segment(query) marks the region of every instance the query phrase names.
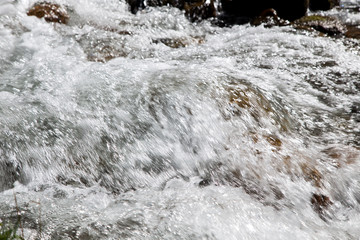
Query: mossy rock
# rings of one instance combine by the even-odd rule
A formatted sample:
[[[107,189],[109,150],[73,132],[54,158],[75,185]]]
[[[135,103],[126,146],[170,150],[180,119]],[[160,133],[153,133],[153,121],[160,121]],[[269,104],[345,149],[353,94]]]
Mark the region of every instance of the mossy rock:
[[[295,27],[295,28],[300,29],[311,30],[315,30],[320,32],[331,36],[344,34],[347,30],[346,26],[340,22],[337,18],[326,16],[314,15],[310,15],[312,16],[306,16],[301,18],[297,20],[293,23]]]
[[[38,2],[40,3],[35,3],[29,10],[27,13],[28,16],[35,16],[39,18],[43,18],[48,22],[55,22],[64,24],[68,24],[69,16],[66,10],[66,9],[61,6],[60,5],[47,2]]]

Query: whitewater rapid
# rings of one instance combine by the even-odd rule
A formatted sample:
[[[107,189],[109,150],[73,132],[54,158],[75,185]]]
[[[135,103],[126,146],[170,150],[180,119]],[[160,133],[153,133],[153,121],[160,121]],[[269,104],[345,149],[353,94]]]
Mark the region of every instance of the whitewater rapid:
[[[357,239],[360,235],[360,111],[359,40],[330,38],[288,26],[268,28],[243,25],[222,28],[212,25],[210,20],[191,24],[180,10],[170,7],[150,8],[132,15],[124,1],[112,0],[59,0],[55,2],[67,7],[70,17],[68,25],[51,23],[26,15],[27,10],[37,1],[31,0],[3,0],[0,5],[0,217],[2,221],[14,222],[21,215],[22,229],[26,239]],[[332,9],[329,13],[354,24],[359,23],[359,13]],[[320,195],[328,197],[331,202],[320,211],[311,200]]]

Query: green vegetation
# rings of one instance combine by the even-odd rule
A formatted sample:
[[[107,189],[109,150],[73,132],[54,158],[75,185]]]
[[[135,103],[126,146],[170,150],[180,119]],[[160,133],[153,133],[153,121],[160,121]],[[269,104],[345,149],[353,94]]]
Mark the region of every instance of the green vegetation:
[[[0,240],[7,240],[20,239],[24,239],[24,238],[16,234],[16,233],[18,229],[18,223],[12,226],[7,225],[3,222],[1,222],[0,225]]]

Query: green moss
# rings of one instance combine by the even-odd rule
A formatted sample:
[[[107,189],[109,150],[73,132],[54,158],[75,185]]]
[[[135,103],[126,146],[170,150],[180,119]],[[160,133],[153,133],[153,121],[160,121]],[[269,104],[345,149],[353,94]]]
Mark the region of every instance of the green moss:
[[[312,16],[307,16],[303,17],[297,21],[301,22],[299,23],[305,23],[315,21],[329,21],[329,17],[316,15],[310,15]]]

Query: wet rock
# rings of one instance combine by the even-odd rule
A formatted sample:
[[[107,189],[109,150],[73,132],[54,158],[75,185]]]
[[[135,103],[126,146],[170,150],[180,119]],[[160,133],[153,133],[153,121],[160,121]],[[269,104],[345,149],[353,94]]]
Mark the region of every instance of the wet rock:
[[[130,11],[134,14],[135,14],[141,9],[145,8],[144,0],[127,0],[127,4],[128,3],[130,7]]]
[[[195,1],[185,2],[184,7],[185,12],[187,17],[192,21],[197,21],[214,17],[216,17],[217,13],[217,11],[213,0],[212,0],[208,4],[206,0],[201,0],[199,1]]]
[[[250,24],[255,26],[264,25],[264,27],[283,26],[289,25],[290,24],[289,21],[282,19],[278,16],[276,10],[272,8],[264,10],[259,16],[258,16],[251,20]]]
[[[172,48],[180,48],[190,46],[188,45],[200,44],[204,42],[204,38],[202,37],[192,37],[186,38],[188,37],[183,37],[181,38],[161,38],[153,40],[153,43],[159,44],[160,43]]]
[[[128,54],[123,51],[119,50],[114,47],[110,45],[102,44],[104,43],[100,43],[96,45],[95,45],[93,49],[88,51],[87,60],[89,61],[96,62],[100,62],[104,63],[109,61],[112,59],[119,57],[126,57],[127,55]]]
[[[310,10],[313,11],[324,10],[328,10],[334,8],[335,6],[339,6],[340,0],[310,0],[309,7]]]
[[[229,112],[236,116],[240,116],[243,114],[249,114],[255,122],[260,123],[262,117],[267,116],[271,117],[282,132],[287,132],[291,128],[291,124],[289,120],[289,115],[285,110],[280,108],[270,101],[259,90],[248,87],[231,87],[228,89],[229,95],[229,101],[230,105],[229,108]]]
[[[311,203],[313,208],[315,212],[317,212],[322,219],[325,220],[325,212],[331,204],[333,204],[329,197],[325,195],[321,194],[316,194],[314,193],[311,198]]]
[[[19,163],[12,162],[7,160],[3,161],[0,161],[0,192],[12,188],[15,182],[18,181],[23,184],[27,184],[27,180],[24,171],[23,173],[22,165]],[[1,148],[0,151],[1,153]]]
[[[198,185],[200,186],[198,187],[204,187],[209,186],[212,182],[213,181],[209,178],[204,178],[204,179],[200,181]]]
[[[135,13],[146,6],[154,7],[159,6],[173,6],[185,11],[185,13],[190,20],[194,21],[220,16],[220,22],[218,18],[216,22],[220,25],[224,25],[238,23],[245,23],[250,21],[251,19],[261,15],[264,10],[272,8],[276,10],[280,19],[293,20],[300,18],[305,15],[308,8],[308,0],[295,0],[291,1],[283,0],[269,0],[247,1],[223,0],[218,1],[212,0],[209,1],[205,0],[126,0],[130,7],[131,12]],[[219,7],[219,2],[221,6],[221,10]]]
[[[142,0],[147,4],[145,5],[153,7],[160,6],[167,6],[167,5],[175,7],[182,9],[183,9],[185,4],[186,0]],[[198,0],[194,0],[195,3]]]
[[[216,16],[217,12],[214,2],[214,0],[209,1],[203,0],[126,0],[130,6],[131,12],[135,14],[138,10],[145,8],[145,6],[153,7],[164,6],[169,6],[176,7],[182,10],[185,10],[185,15],[192,21],[196,21],[209,18]]]
[[[360,39],[360,30],[359,26],[347,26],[347,32],[345,34],[346,37],[349,38]]]
[[[360,160],[360,149],[351,146],[347,146],[339,145],[340,146],[335,146],[329,147],[321,151],[326,155],[326,161],[331,161],[333,166],[338,168],[343,167],[347,165],[356,163],[359,158]]]
[[[281,147],[282,143],[282,142],[277,136],[273,135],[268,135],[270,136],[266,136],[266,138],[267,142],[268,142],[273,146],[279,148]]]
[[[225,14],[229,15],[238,16],[253,18],[260,15],[264,10],[272,8],[276,10],[279,17],[288,20],[294,20],[300,18],[305,15],[308,7],[308,0],[296,0],[292,1],[280,0],[268,0],[246,1],[222,0],[221,1],[222,7]]]
[[[42,2],[38,3],[35,3],[30,9],[27,13],[28,16],[35,16],[39,18],[43,18],[48,22],[56,22],[60,23],[67,24],[69,19],[69,16],[66,10],[61,6],[57,4],[46,2]]]
[[[126,38],[119,37],[116,42],[111,36],[104,38],[96,39],[95,33],[92,32],[88,34],[81,37],[78,42],[82,47],[86,56],[88,61],[105,63],[112,59],[120,57],[127,57],[130,51],[129,49],[125,48]]]
[[[330,36],[339,35],[340,35],[344,34],[347,30],[346,26],[343,24],[337,19],[333,17],[316,15],[311,15],[313,16],[306,16],[299,19],[294,22],[294,24],[295,28],[299,29],[310,30],[308,31],[315,30],[324,33]]]
[[[310,166],[307,164],[302,164],[301,167],[303,173],[306,181],[309,181],[313,183],[313,185],[319,188],[320,188],[323,186],[322,182],[322,178],[323,178],[321,173],[314,167]]]

